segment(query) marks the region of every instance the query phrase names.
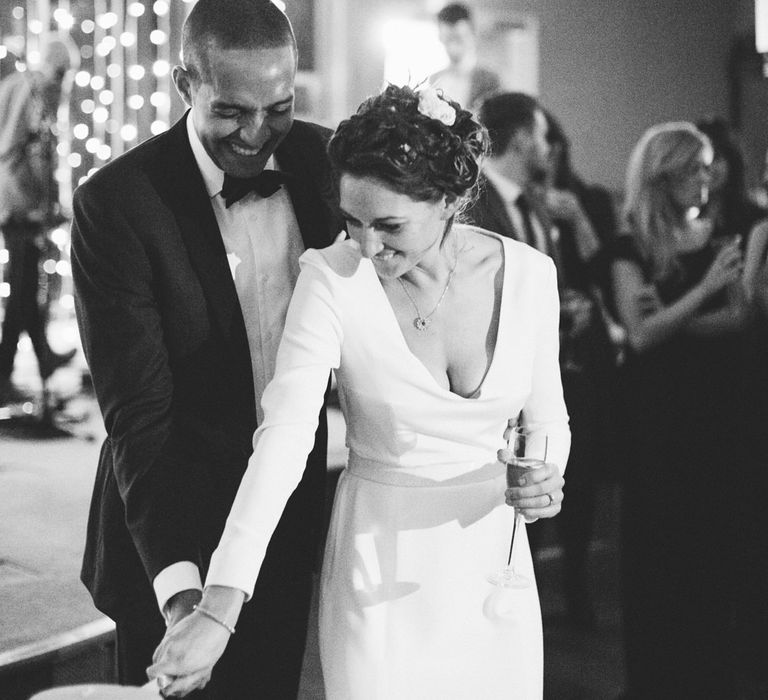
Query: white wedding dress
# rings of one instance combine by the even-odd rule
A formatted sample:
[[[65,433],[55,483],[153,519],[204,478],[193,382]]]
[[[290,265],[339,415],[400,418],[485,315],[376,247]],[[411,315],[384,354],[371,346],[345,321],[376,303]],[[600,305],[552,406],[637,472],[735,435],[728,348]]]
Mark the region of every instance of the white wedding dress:
[[[300,478],[313,438],[329,367],[336,371],[341,406],[346,420],[349,464],[340,477],[325,551],[320,592],[320,648],[327,700],[535,700],[542,697],[543,667],[541,619],[536,587],[514,591],[491,586],[486,577],[506,563],[514,512],[504,504],[505,467],[495,460],[507,421],[524,411],[525,422],[549,434],[549,460],[565,468],[570,438],[558,367],[558,304],[554,266],[551,260],[525,245],[487,233],[502,241],[505,263],[498,335],[493,359],[479,392],[472,398],[463,398],[440,386],[423,364],[411,353],[372,264],[349,240],[321,251],[309,250],[301,258],[302,269],[288,314],[274,378],[263,397],[265,420],[254,437],[255,448],[205,584],[229,585],[251,592],[269,540],[284,504]],[[533,579],[532,563],[524,528],[518,528],[515,563]]]

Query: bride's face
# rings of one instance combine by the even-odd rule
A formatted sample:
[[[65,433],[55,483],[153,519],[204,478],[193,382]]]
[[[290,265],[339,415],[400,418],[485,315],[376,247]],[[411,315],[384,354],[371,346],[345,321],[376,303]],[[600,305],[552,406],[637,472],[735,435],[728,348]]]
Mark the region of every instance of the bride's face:
[[[444,198],[436,202],[415,201],[408,196],[394,191],[380,180],[370,177],[360,177],[344,174],[340,180],[340,206],[347,223],[347,231],[352,239],[359,245],[363,256],[371,259],[379,276],[383,278],[397,278],[408,272],[418,264],[438,255],[447,220],[455,212],[455,207],[447,204]]]

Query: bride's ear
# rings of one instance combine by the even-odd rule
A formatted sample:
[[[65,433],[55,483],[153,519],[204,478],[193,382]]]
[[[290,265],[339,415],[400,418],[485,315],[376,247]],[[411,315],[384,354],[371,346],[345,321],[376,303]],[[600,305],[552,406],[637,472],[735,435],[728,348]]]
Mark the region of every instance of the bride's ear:
[[[459,209],[461,202],[460,198],[450,195],[446,195],[443,199],[443,208],[441,214],[441,220],[447,220],[453,217]]]

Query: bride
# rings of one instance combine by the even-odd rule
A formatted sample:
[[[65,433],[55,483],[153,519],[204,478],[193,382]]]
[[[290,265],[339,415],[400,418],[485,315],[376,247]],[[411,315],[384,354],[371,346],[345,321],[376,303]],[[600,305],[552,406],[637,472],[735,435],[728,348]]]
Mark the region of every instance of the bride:
[[[311,444],[330,369],[334,369],[347,428],[348,464],[339,481],[323,564],[320,593],[320,651],[327,699],[363,700],[541,698],[543,681],[541,614],[535,585],[523,590],[496,589],[486,578],[505,561],[516,507],[528,521],[558,514],[570,439],[558,365],[558,295],[553,261],[528,246],[453,220],[473,194],[488,135],[469,113],[431,89],[389,86],[338,127],[329,147],[350,239],[302,255],[301,273],[289,311],[274,378],[263,396],[264,421],[254,436],[254,452],[208,572],[203,598],[195,612],[167,631],[148,674],[165,682],[165,695],[183,695],[206,684],[253,589],[272,532],[300,476]],[[504,438],[517,416],[533,430],[547,435],[549,462],[510,489],[506,484]],[[534,576],[524,528],[517,528],[516,565]]]

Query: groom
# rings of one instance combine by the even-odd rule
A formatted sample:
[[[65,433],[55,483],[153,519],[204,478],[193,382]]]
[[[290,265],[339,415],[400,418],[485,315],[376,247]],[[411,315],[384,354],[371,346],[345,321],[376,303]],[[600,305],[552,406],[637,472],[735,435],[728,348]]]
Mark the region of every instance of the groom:
[[[75,192],[72,255],[80,333],[107,431],[93,491],[82,577],[98,608],[116,621],[119,682],[141,685],[165,629],[191,612],[252,449],[252,435],[259,421],[261,393],[271,377],[288,301],[298,272],[297,258],[305,248],[326,246],[341,227],[325,152],[328,130],[293,118],[297,47],[289,20],[268,0],[198,0],[184,24],[182,42],[183,65],[174,68],[174,83],[190,110],[170,130],[142,144],[100,170]],[[311,572],[322,519],[327,428],[323,414],[303,480],[291,498],[270,546],[252,601],[245,607],[235,636],[202,698],[296,698],[301,667],[311,589]]]

